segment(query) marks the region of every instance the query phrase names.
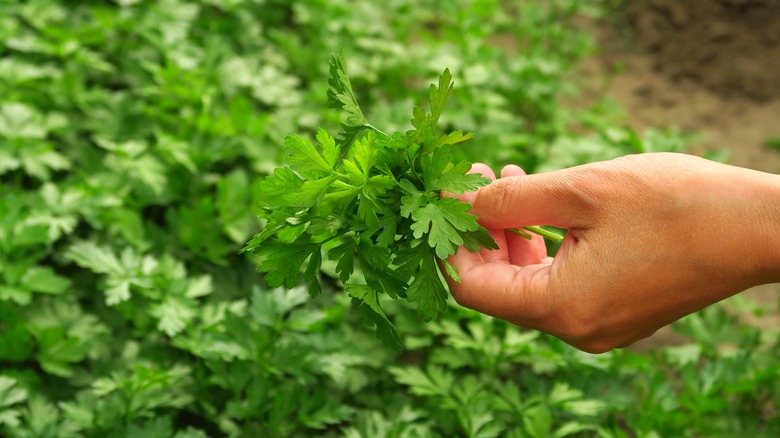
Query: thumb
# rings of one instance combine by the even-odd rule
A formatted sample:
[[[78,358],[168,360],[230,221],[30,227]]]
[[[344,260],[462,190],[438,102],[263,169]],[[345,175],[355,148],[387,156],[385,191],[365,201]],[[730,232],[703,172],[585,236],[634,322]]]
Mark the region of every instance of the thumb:
[[[584,188],[581,176],[576,173],[575,168],[546,173],[524,176],[505,177],[497,180],[479,190],[473,203],[471,213],[476,215],[483,226],[490,228],[511,228],[532,225],[549,225],[565,228],[583,228],[587,225],[589,212],[594,204]]]

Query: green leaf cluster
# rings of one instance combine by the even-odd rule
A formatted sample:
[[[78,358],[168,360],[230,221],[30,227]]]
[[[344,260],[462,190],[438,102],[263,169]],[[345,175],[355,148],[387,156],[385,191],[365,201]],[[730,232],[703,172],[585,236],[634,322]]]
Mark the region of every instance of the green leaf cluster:
[[[446,308],[447,290],[437,262],[454,254],[462,244],[472,251],[497,248],[495,242],[469,211],[469,205],[453,198],[440,198],[440,192],[464,193],[488,184],[491,180],[468,172],[470,164],[464,161],[453,162],[452,146],[473,137],[460,131],[444,134],[437,133],[441,112],[453,86],[452,76],[447,69],[429,89],[430,112],[414,107],[413,130],[386,134],[367,123],[354,94],[342,52],[331,59],[328,96],[331,106],[343,109],[346,114],[338,140],[321,128],[316,135],[317,145],[300,136],[287,136],[284,143],[284,161],[287,166],[278,168],[258,185],[259,212],[267,221],[264,229],[243,248],[259,256],[259,268],[271,286],[297,286],[300,270],[312,296],[320,294],[320,271],[324,254],[336,263],[336,272],[369,324],[376,327],[378,337],[395,350],[401,350],[400,337],[381,308],[380,295],[394,299],[404,298],[416,305],[422,320],[430,321]],[[356,262],[363,277],[355,283]]]

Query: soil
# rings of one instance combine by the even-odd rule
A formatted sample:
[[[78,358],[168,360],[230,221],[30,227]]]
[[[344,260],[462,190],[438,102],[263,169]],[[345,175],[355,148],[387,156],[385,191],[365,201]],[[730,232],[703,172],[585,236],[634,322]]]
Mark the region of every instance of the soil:
[[[605,90],[597,91],[620,103],[627,113],[630,124],[641,133],[647,128],[671,127],[700,135],[695,143],[696,151],[730,149],[730,164],[773,173],[780,173],[780,154],[765,147],[766,140],[780,138],[780,0],[634,0],[625,2],[619,22],[599,27],[601,55],[583,67],[585,77],[596,78],[619,67],[622,72],[614,76]],[[767,285],[748,291],[746,295],[771,311],[763,318],[750,318],[750,322],[762,327],[780,327],[780,318],[777,313],[780,285]],[[645,350],[656,346],[683,343],[684,339],[666,327],[652,337],[635,345],[632,349]]]

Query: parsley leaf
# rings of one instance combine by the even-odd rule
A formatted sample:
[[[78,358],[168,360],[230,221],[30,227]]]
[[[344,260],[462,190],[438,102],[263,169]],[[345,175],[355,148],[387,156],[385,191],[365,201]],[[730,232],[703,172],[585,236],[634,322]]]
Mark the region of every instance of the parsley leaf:
[[[315,175],[322,173],[328,174],[333,172],[332,166],[330,166],[309,141],[297,136],[287,136],[284,143],[285,160],[290,166],[294,170],[304,175]]]
[[[425,321],[429,321],[437,317],[438,312],[446,310],[447,290],[439,274],[439,270],[432,252],[428,250],[423,253],[420,266],[407,292],[410,301],[414,301],[418,303],[418,313]]]
[[[330,66],[330,74],[328,96],[328,101],[331,108],[342,109],[347,113],[347,120],[348,124],[353,126],[364,125],[368,123],[361,110],[353,91],[350,79],[348,75],[345,56],[343,50],[337,55],[333,54]]]
[[[466,232],[480,230],[475,216],[468,214],[469,205],[452,198],[434,199],[429,200],[423,207],[414,208],[411,212],[411,217],[414,221],[411,227],[415,238],[420,238],[427,235],[428,244],[435,249],[437,257],[444,259],[456,252],[458,246],[462,245],[464,241],[461,235]]]
[[[346,284],[346,290],[349,295],[353,297],[353,301],[357,304],[359,311],[369,325],[376,326],[377,336],[385,345],[395,351],[402,351],[402,346],[401,339],[395,328],[385,314],[380,305],[378,295],[375,290],[366,285],[356,284]]]
[[[315,252],[319,253],[320,245],[316,243],[302,242],[297,242],[287,243],[276,240],[269,240],[258,248],[255,252],[261,259],[260,265],[264,271],[268,272],[265,277],[266,281],[272,286],[277,287],[283,286],[291,289],[297,285],[299,272],[305,260],[313,256]],[[312,261],[317,263],[317,258]]]

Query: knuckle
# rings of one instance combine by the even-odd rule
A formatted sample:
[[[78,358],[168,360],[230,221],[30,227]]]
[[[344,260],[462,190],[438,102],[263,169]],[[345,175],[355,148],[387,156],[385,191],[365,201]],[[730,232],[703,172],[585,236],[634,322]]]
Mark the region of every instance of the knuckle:
[[[582,167],[576,183],[580,186],[580,190],[585,193],[587,198],[595,201],[596,206],[606,209],[612,209],[615,204],[625,205],[627,203],[634,203],[655,193],[649,189],[649,183],[652,179],[653,171],[639,166],[621,166],[623,162],[635,161],[635,156],[624,156],[610,161],[597,163]]]
[[[521,198],[523,191],[523,183],[522,178],[514,178],[510,179],[498,180],[500,182],[495,182],[486,187],[489,195],[486,200],[488,202],[494,204],[498,211],[510,211],[515,203]]]
[[[569,169],[564,177],[552,179],[548,184],[550,202],[570,208],[580,217],[589,217],[602,209],[605,202],[609,197],[604,188],[604,176],[598,170],[583,166],[575,169]]]
[[[598,165],[584,166],[573,172],[570,178],[566,178],[573,198],[585,208],[593,209],[603,205],[604,201],[615,195],[614,182],[615,177],[614,173]]]

